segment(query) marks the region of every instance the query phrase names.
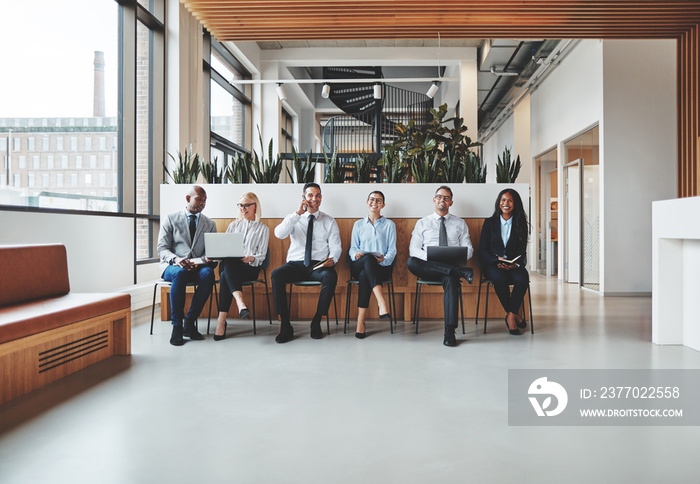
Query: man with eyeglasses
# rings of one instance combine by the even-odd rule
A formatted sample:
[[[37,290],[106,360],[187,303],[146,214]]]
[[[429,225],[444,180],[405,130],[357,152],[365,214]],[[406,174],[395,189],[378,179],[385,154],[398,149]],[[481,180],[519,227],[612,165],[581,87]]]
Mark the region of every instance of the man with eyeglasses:
[[[296,211],[288,215],[273,231],[278,239],[291,238],[286,263],[272,272],[271,280],[276,310],[281,320],[281,327],[276,339],[276,343],[284,343],[292,340],[294,336],[290,320],[289,310],[286,292],[286,284],[301,281],[315,280],[321,282],[321,289],[315,314],[310,325],[310,334],[312,339],[321,339],[323,335],[320,323],[323,315],[327,314],[337,283],[337,274],[334,268],[340,257],[342,250],[339,229],[335,219],[319,210],[322,199],[320,186],[315,183],[305,183],[302,198]]]
[[[441,262],[427,260],[427,247],[434,246],[459,246],[468,248],[468,258],[472,257],[473,251],[466,222],[462,219],[449,213],[449,209],[453,203],[453,192],[448,186],[441,186],[437,190],[433,199],[434,207],[433,213],[417,221],[411,237],[409,249],[408,269],[415,275],[425,280],[442,282],[444,290],[444,312],[445,330],[443,344],[451,347],[456,346],[455,330],[458,323],[458,315],[460,291],[460,278],[465,278],[470,284],[474,274],[471,269],[452,265]]]
[[[168,215],[161,225],[157,247],[163,279],[171,282],[170,299],[173,328],[169,344],[180,346],[184,344],[183,335],[191,340],[201,340],[205,338],[198,332],[195,322],[211,292],[215,279],[212,263],[205,258],[204,233],[217,232],[215,222],[201,213],[206,204],[207,196],[204,188],[194,185],[186,196],[186,206],[184,210]],[[187,315],[184,315],[187,283],[198,283]]]

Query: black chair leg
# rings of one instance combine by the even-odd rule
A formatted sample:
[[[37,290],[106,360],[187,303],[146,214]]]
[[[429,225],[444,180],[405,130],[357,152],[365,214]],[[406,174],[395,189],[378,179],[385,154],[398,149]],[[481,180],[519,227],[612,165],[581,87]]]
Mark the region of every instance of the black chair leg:
[[[393,300],[393,292],[392,290],[393,282],[389,281],[387,284],[388,293],[389,299],[389,310],[391,315],[390,320],[390,333],[393,334],[393,319],[395,316],[396,309],[395,307],[395,303]]]
[[[475,325],[478,325],[479,313],[481,295],[482,281],[480,280],[479,284],[477,301],[476,314]]]
[[[347,332],[347,328],[349,324],[350,314],[350,306],[352,290],[352,285],[349,281],[347,284],[346,299],[345,318],[344,329],[343,331],[345,335]]]
[[[528,291],[527,289],[528,295],[528,299],[530,318],[531,334],[534,334],[534,322],[532,313],[531,294],[530,285],[528,281]]]
[[[463,303],[463,296],[461,282],[460,283],[460,302],[459,300],[460,306],[461,317],[462,325],[462,329],[464,335],[465,333],[464,312]]]
[[[486,287],[485,311],[484,318],[484,334],[486,334],[487,326],[488,303],[490,283],[487,282]]]
[[[420,299],[422,287],[422,285],[418,284],[417,291],[417,297],[416,302],[417,306],[416,313],[415,334],[418,334],[419,321],[420,305]]]
[[[153,333],[154,316],[155,310],[155,301],[156,297],[157,289],[159,285],[157,282],[154,287],[153,297],[152,310],[152,314],[150,328],[150,335],[154,334]]]
[[[412,322],[415,326],[416,322],[416,311],[418,299],[418,290],[419,286],[417,282],[416,289],[414,299],[413,313],[412,318]]]
[[[207,330],[206,334],[209,335],[210,333],[211,310],[212,302],[212,295],[210,294],[209,316],[207,326]],[[217,314],[219,305],[218,300],[218,292],[217,288],[216,283],[212,286],[212,291],[214,295],[216,302]]]
[[[251,284],[252,300],[252,306],[253,312],[252,310],[253,317],[253,321],[254,335],[257,334],[256,327],[256,314],[255,299],[255,295],[254,284]]]

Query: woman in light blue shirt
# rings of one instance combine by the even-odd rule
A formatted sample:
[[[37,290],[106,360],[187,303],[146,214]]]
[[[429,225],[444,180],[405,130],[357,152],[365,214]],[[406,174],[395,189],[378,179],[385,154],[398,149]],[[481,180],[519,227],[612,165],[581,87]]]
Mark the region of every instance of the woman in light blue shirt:
[[[381,215],[381,211],[385,205],[385,197],[381,191],[373,191],[368,196],[367,203],[369,210],[369,215],[365,218],[357,221],[353,227],[349,252],[352,277],[359,281],[358,302],[358,312],[356,337],[362,339],[366,336],[365,329],[366,312],[369,306],[370,295],[374,292],[379,308],[380,319],[392,319],[382,292],[382,282],[390,279],[396,252],[396,228],[394,223]]]

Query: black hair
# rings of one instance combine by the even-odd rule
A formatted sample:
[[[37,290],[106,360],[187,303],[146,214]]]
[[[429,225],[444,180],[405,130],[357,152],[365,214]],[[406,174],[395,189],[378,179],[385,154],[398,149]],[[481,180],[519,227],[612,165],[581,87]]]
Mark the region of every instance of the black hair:
[[[321,189],[320,185],[314,182],[309,182],[305,184],[303,188],[303,194],[305,194],[307,189],[310,188],[318,188],[320,193]]]
[[[373,190],[375,191],[370,192],[368,196],[368,201],[370,197],[370,196],[375,193],[381,195],[383,203],[386,200],[384,195],[381,191],[377,190]]]
[[[512,196],[514,204],[512,216],[513,220],[512,229],[512,234],[519,243],[526,244],[528,239],[529,227],[529,223],[524,208],[522,200],[518,192],[511,188],[506,188],[499,193],[495,202],[495,208],[493,216],[494,219],[498,219],[502,214],[500,207],[500,201],[503,195],[508,193]]]
[[[449,191],[451,199],[452,198],[454,198],[452,190],[447,186],[443,185],[444,186],[441,186],[436,190],[435,195],[437,195],[437,192],[442,189]]]

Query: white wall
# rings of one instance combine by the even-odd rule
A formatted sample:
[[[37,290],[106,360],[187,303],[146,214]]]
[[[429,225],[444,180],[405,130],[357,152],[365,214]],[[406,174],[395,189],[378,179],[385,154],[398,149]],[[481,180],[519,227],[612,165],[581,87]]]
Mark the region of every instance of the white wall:
[[[607,295],[648,294],[651,290],[651,201],[676,197],[676,46],[674,40],[585,40],[580,42],[530,95],[530,152],[534,157],[555,146],[559,147],[559,200],[563,199],[562,145],[566,141],[595,125],[600,124],[601,207],[601,292]],[[512,115],[484,145],[485,160],[491,164],[504,145],[511,146],[519,137],[524,125]],[[559,223],[562,228],[566,222],[561,206]],[[562,261],[564,243],[559,243],[559,260]]]
[[[66,245],[70,284],[72,292],[106,292],[133,284],[134,239],[133,218],[109,216],[69,214],[55,214],[18,211],[0,211],[0,225],[3,229],[0,233],[0,245],[60,243]]]
[[[677,127],[676,112],[676,40],[606,40],[603,44],[604,104],[602,157],[603,161],[603,203],[604,209],[603,228],[605,268],[604,281],[605,293],[651,292],[652,214],[651,205],[652,201],[674,198],[676,194]]]

